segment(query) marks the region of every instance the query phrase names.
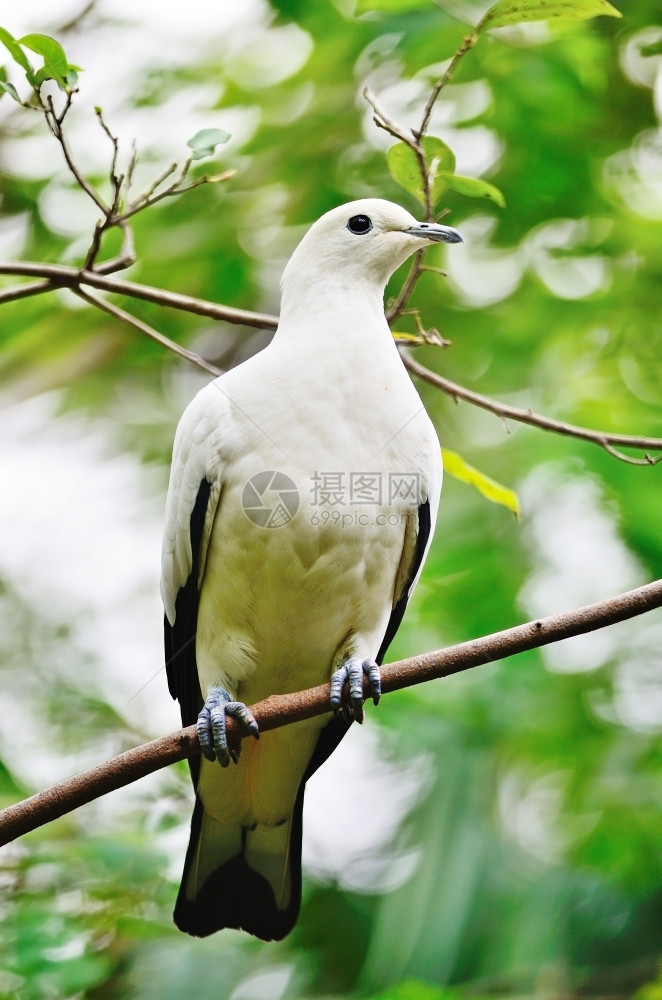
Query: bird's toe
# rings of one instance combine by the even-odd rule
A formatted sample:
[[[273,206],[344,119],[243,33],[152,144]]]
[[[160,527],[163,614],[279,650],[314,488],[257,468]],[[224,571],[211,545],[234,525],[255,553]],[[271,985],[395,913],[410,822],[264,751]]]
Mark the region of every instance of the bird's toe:
[[[381,679],[380,668],[374,659],[365,659],[362,664],[363,673],[368,677],[371,697],[374,705],[378,705],[381,695]]]
[[[379,701],[381,690],[381,684],[379,667],[373,659],[362,660],[356,657],[351,657],[343,662],[332,675],[330,700],[332,708],[336,713],[341,712],[347,720],[352,718],[361,724],[364,718],[363,703],[363,681],[364,675],[368,677],[371,695],[375,704]],[[343,701],[343,693],[346,683],[348,691],[348,700]]]
[[[209,692],[197,721],[197,731],[202,753],[209,760],[217,759],[222,767],[227,767],[231,761],[237,762],[241,752],[241,741],[229,744],[227,734],[227,717],[236,718],[255,738],[259,738],[258,724],[252,714],[242,702],[233,701],[229,692],[219,687],[213,687]]]

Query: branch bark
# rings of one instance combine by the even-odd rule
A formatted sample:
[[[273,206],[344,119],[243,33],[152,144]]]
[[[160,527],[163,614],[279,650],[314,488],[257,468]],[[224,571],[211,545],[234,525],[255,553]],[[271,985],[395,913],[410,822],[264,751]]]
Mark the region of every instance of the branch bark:
[[[263,329],[275,329],[278,322],[277,317],[221,305],[204,300],[154,287],[121,280],[102,273],[103,265],[97,270],[87,270],[63,265],[34,262],[9,262],[0,264],[0,274],[28,276],[47,279],[48,284],[41,288],[34,284],[0,292],[0,302],[62,287],[74,289],[87,286],[132,298],[136,298],[218,320]],[[30,290],[21,293],[22,287]]]
[[[587,633],[637,616],[662,606],[662,579],[594,604],[530,622],[480,638],[382,666],[382,691],[387,693],[437,678],[446,677],[470,668],[577,635]],[[8,843],[16,838],[49,822],[92,800],[170,764],[200,753],[195,725],[128,751],[106,762],[62,782],[0,812],[0,845]],[[297,693],[270,697],[250,707],[262,732],[329,712],[329,683]],[[247,735],[234,720],[228,720],[229,738],[236,740]]]
[[[502,403],[468,389],[453,382],[415,361],[407,351],[401,348],[401,355],[406,368],[414,375],[420,378],[451,396],[456,402],[461,399],[495,414],[503,420],[511,419],[537,427],[541,429],[591,442],[601,447],[618,459],[630,464],[643,465],[653,465],[662,460],[662,455],[655,458],[647,453],[643,459],[633,458],[619,451],[617,447],[628,447],[644,450],[662,450],[662,439],[634,436],[591,430],[537,414],[529,409],[522,409]]]
[[[183,348],[129,314],[84,292],[86,286],[131,298],[135,298],[218,320],[259,329],[276,329],[278,322],[277,316],[239,309],[146,285],[130,282],[101,273],[62,265],[33,262],[0,263],[0,273],[36,277],[42,280],[0,291],[0,304],[64,287],[68,288],[99,308],[130,324],[168,349],[212,375],[221,374],[219,369],[199,356]],[[449,380],[420,364],[403,349],[402,356],[405,365],[412,374],[426,381],[457,400],[461,399],[493,413],[503,419],[511,419],[543,429],[596,444],[621,461],[638,465],[655,465],[662,457],[655,458],[648,454],[642,459],[632,458],[617,449],[625,447],[649,451],[662,451],[662,439],[619,434],[588,429],[543,416],[530,410],[513,407],[477,393]],[[411,272],[405,285],[408,289],[409,283],[414,276]],[[412,269],[418,268],[418,257]],[[398,312],[390,311],[389,319]]]

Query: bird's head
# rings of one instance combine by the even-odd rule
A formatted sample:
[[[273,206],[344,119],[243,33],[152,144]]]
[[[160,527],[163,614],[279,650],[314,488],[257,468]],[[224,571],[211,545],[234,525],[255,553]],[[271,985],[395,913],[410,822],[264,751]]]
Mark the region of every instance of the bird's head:
[[[314,223],[295,250],[284,272],[282,284],[284,293],[292,286],[300,288],[304,282],[340,284],[344,287],[372,285],[382,291],[392,273],[414,252],[432,243],[457,243],[463,240],[458,231],[450,227],[428,222],[419,222],[402,207],[382,199],[360,199],[332,209]]]

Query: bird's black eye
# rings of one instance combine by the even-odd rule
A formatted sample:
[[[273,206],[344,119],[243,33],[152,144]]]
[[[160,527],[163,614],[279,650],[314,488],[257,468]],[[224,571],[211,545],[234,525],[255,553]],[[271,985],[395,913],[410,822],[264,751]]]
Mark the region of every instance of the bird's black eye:
[[[370,218],[365,215],[358,215],[348,219],[347,227],[352,234],[361,235],[367,233],[372,229],[372,222]]]

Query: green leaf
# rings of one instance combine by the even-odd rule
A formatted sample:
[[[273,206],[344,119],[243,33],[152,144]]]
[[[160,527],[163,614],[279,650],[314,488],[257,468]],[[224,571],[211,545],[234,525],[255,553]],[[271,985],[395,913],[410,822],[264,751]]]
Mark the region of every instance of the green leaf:
[[[22,104],[21,98],[13,85],[9,82],[4,80],[0,80],[0,95],[3,93],[8,93],[17,103]]]
[[[62,46],[54,39],[46,34],[27,34],[18,40],[19,44],[42,56],[44,60],[44,67],[39,71],[42,75],[45,70],[48,75],[43,79],[53,78],[63,82],[68,72],[68,61]]]
[[[498,483],[469,464],[456,452],[443,449],[442,453],[444,470],[455,478],[476,488],[484,497],[492,502],[503,505],[517,517],[519,516],[519,502],[516,493],[512,490]]]
[[[621,17],[621,13],[606,0],[499,0],[489,10],[477,27],[477,32],[531,21],[555,19],[555,18],[586,19],[601,15]]]
[[[505,207],[505,199],[501,191],[493,185],[483,180],[449,173],[444,173],[440,175],[444,177],[449,188],[454,190],[469,197],[480,198],[486,198],[494,202],[501,207]]]
[[[407,191],[412,194],[424,205],[425,201],[420,162],[414,150],[403,141],[389,148],[386,155],[387,165],[394,180]],[[433,205],[435,205],[448,186],[447,176],[453,173],[455,168],[455,155],[448,145],[437,137],[425,136],[421,143],[427,172],[431,179],[432,197]]]
[[[197,132],[192,138],[187,141],[187,145],[192,149],[192,160],[198,160],[213,155],[216,146],[227,142],[231,137],[230,133],[220,129],[204,129]]]
[[[7,48],[15,62],[25,70],[28,81],[32,83],[34,79],[34,71],[30,62],[18,43],[7,29],[0,27],[0,41]]]

